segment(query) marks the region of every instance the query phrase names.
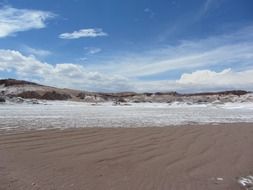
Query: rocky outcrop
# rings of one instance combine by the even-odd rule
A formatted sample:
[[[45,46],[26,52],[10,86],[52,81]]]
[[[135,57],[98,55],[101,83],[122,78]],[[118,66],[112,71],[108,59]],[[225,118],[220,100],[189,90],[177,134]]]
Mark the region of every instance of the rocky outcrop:
[[[42,96],[38,93],[34,91],[26,91],[24,92],[23,92],[19,94],[17,94],[17,97],[20,97],[26,99],[42,99]]]
[[[235,95],[239,96],[244,95],[250,92],[242,90],[230,90],[232,91],[227,91],[215,92],[211,92],[197,93],[185,94],[181,94],[184,96],[203,96],[218,95],[224,96],[229,95]]]
[[[42,94],[41,99],[48,100],[66,100],[71,99],[71,95],[67,94],[56,93],[58,92],[54,91],[51,91],[53,92],[46,92],[43,96]]]
[[[46,92],[41,95],[37,92],[33,91],[27,91],[23,92],[14,96],[13,95],[10,97],[20,97],[26,99],[33,99],[50,100],[67,100],[72,98],[71,95],[63,93],[59,93],[55,91],[52,91]]]
[[[5,87],[17,85],[35,85],[42,86],[36,83],[25,81],[21,80],[9,79],[3,79],[1,80],[0,81],[0,85],[4,85]]]
[[[80,92],[77,96],[77,98],[79,98],[83,100],[86,96],[86,94],[81,92],[81,94]]]
[[[6,102],[5,98],[1,97],[0,98],[0,103],[2,103]]]

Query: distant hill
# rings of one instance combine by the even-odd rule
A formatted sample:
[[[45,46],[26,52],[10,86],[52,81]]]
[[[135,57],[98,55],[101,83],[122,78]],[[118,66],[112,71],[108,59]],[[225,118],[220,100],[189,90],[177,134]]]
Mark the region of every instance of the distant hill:
[[[36,83],[31,82],[22,80],[8,79],[3,79],[1,80],[0,81],[0,85],[4,85],[5,87],[10,86],[25,85],[32,85],[43,86]]]
[[[127,102],[164,102],[168,103],[175,102],[188,102],[192,103],[211,102],[217,101],[228,102],[241,96],[244,96],[251,93],[243,90],[236,90],[216,92],[207,92],[199,93],[183,94],[176,92],[167,92],[145,93],[126,92],[114,93],[86,92],[86,91],[57,88],[43,85],[32,82],[20,80],[10,79],[2,79],[0,82],[0,95],[2,99],[5,97],[11,98],[14,97],[18,97],[26,99],[51,100],[70,100],[74,101],[95,102],[101,102],[112,101],[120,103]]]

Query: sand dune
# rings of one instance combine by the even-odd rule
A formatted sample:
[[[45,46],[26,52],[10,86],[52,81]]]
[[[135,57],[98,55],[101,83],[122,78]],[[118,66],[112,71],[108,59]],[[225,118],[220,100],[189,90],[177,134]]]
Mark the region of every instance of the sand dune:
[[[249,175],[253,170],[253,124],[223,124],[216,126],[190,126],[155,128],[93,128],[58,130],[30,131],[23,133],[0,135],[0,190],[13,189],[23,190],[42,189],[67,189],[112,190],[166,190],[170,189],[183,190],[189,189],[193,190],[240,189],[236,177]]]

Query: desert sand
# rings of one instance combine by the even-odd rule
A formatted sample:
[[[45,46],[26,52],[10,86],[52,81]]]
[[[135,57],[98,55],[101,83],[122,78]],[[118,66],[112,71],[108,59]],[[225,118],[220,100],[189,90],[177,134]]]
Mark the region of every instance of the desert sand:
[[[237,177],[250,175],[253,170],[253,124],[221,124],[219,125],[206,125],[148,128],[93,128],[71,129],[62,130],[58,129],[48,130],[4,133],[0,134],[0,190],[6,190],[84,190],[206,190],[231,190],[242,189],[237,182]]]

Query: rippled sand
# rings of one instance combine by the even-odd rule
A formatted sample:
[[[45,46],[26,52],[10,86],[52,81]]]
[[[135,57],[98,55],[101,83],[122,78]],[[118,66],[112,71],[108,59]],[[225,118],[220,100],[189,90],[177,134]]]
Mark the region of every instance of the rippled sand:
[[[167,190],[171,189],[180,190],[219,190],[224,189],[235,190],[241,188],[237,182],[237,177],[250,175],[253,170],[253,124],[223,124],[215,126],[211,125],[150,128],[89,128],[60,130],[56,129],[40,131],[28,131],[0,135],[0,190],[31,190],[35,189],[50,190],[67,190],[71,189],[78,190]]]

